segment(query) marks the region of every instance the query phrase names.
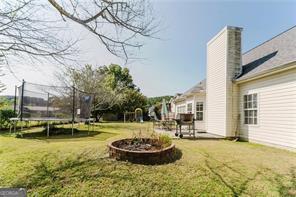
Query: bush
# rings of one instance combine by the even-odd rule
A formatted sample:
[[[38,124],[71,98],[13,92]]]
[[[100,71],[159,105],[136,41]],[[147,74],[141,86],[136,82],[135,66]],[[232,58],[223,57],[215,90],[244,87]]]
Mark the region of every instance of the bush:
[[[161,143],[163,148],[170,146],[172,144],[172,140],[170,136],[162,134],[162,135],[159,136],[159,140]]]
[[[133,142],[137,143],[140,139],[140,141],[144,138],[148,138],[153,139],[157,141],[158,141],[159,146],[161,146],[163,148],[169,147],[172,143],[172,140],[170,136],[169,135],[156,133],[155,131],[151,132],[143,132],[140,130],[139,132],[133,133]]]
[[[10,124],[10,120],[8,119],[15,117],[16,117],[16,115],[13,110],[7,109],[3,110],[5,109],[1,110],[0,111],[0,129],[8,129]]]

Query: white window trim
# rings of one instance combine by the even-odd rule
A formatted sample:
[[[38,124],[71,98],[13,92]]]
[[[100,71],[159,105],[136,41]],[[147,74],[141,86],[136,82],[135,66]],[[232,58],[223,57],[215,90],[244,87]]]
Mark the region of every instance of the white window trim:
[[[257,92],[253,92],[254,91],[250,92],[247,92],[242,95],[242,116],[241,120],[243,125],[249,127],[260,127],[260,107],[259,103],[260,99],[260,94]],[[244,110],[245,112],[244,105],[244,95],[248,95],[251,94],[257,94],[257,124],[245,124],[244,118],[245,120]]]
[[[176,114],[185,113],[186,113],[186,106],[187,105],[184,104],[176,106]],[[184,109],[184,112],[181,112],[177,109],[182,108]]]
[[[205,120],[205,102],[203,101],[196,101],[195,104],[195,121],[200,122],[204,122]],[[197,103],[202,103],[203,105],[203,111],[198,111],[203,113],[203,119],[201,120],[197,120],[197,115],[196,117],[197,109],[196,107]]]
[[[192,115],[194,111],[192,110],[194,109],[193,106],[193,102],[190,102],[186,103],[186,112],[189,113],[188,110],[188,104],[191,104],[191,113]]]

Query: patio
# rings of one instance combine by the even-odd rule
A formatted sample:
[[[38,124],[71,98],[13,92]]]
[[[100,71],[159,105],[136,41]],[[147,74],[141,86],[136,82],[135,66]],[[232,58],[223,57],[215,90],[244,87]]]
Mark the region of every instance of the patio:
[[[182,129],[182,133],[184,134],[183,139],[194,139],[198,140],[203,139],[212,139],[214,140],[225,139],[225,137],[209,133],[206,132],[202,130],[196,130],[195,133],[195,139],[192,133],[191,131],[191,136],[188,129]],[[179,137],[176,137],[175,134],[176,130],[174,129],[170,130],[157,128],[154,128],[154,131],[161,134],[165,134],[168,135],[174,139],[179,139]]]

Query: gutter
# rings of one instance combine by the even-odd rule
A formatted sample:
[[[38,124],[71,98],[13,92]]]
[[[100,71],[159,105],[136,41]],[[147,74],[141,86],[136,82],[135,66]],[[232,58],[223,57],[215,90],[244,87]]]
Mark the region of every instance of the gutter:
[[[246,79],[240,79],[234,80],[234,83],[239,84],[251,81],[265,77],[282,72],[292,69],[296,68],[296,61],[292,61],[294,62],[291,62],[275,68],[260,72]]]

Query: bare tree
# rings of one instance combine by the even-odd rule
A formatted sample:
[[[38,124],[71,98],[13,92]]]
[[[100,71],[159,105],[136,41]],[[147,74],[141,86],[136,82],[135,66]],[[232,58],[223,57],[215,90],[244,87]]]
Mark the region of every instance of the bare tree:
[[[0,93],[6,89],[5,87],[5,83],[4,85],[0,80]],[[0,78],[3,76],[5,75],[2,73],[1,60],[0,58]],[[0,55],[0,57],[1,57],[1,56]]]
[[[47,15],[48,9],[57,11],[62,17],[63,21],[69,20],[79,24],[94,34],[106,48],[110,52],[114,55],[128,59],[130,54],[128,49],[129,47],[136,48],[142,47],[144,44],[137,41],[138,36],[151,37],[155,26],[153,26],[152,10],[150,4],[145,0],[130,0],[126,1],[106,0],[46,0],[42,1],[38,0],[2,0],[0,3],[0,56],[8,66],[10,59],[35,60],[42,62],[45,58],[49,60],[54,60],[60,63],[64,63],[67,58],[73,58],[73,46],[77,41],[66,40],[64,36],[59,36],[62,26],[57,26],[57,21],[49,20]]]
[[[45,59],[54,60],[60,63],[64,63],[65,58],[70,57],[73,52],[72,48],[75,43],[65,39],[66,38],[59,38],[58,33],[61,29],[61,27],[56,25],[56,21],[54,21],[43,19],[41,11],[42,9],[44,12],[44,5],[32,0],[18,0],[14,1],[6,0],[2,0],[0,8],[0,57],[5,64],[9,66],[9,60],[28,60],[41,62]]]
[[[64,38],[59,38],[58,34],[62,27],[55,25],[57,21],[47,20],[42,17],[45,7],[39,2],[32,0],[1,0],[0,5],[0,70],[4,65],[14,75],[13,69],[11,67],[12,62],[14,63],[19,62],[23,65],[29,62],[33,65],[39,64],[47,60],[51,62],[53,60],[59,64],[65,64],[65,59],[71,59],[72,54],[77,50],[73,47],[76,41],[68,40]],[[0,82],[0,90],[3,91],[4,85]],[[4,75],[0,75],[1,78]]]
[[[67,60],[75,61],[77,49],[75,48],[78,38],[74,40],[69,39],[61,34],[64,22],[68,20],[76,23],[85,28],[98,38],[98,39],[106,48],[111,53],[116,56],[123,58],[127,61],[133,54],[131,48],[139,48],[143,46],[143,42],[139,42],[139,37],[152,37],[155,32],[156,25],[152,16],[152,9],[148,0],[42,0],[1,0],[0,5],[0,67],[5,65],[13,75],[14,73],[9,62],[18,61],[23,64],[29,61],[34,63],[30,65],[37,65],[47,60],[55,63],[66,65],[70,63]],[[61,15],[60,21],[49,19],[48,14],[50,10],[57,12]]]
[[[0,93],[6,89],[5,87],[5,83],[4,85],[0,80]],[[1,77],[5,74],[0,74],[0,78]]]
[[[60,13],[64,20],[69,19],[81,25],[97,36],[106,49],[114,55],[128,59],[130,54],[127,49],[130,47],[135,48],[139,48],[143,46],[143,43],[137,41],[137,37],[151,37],[156,31],[156,25],[152,13],[152,8],[148,0],[94,0],[82,2],[81,0],[58,0],[60,1],[52,0],[48,0],[51,5]]]

